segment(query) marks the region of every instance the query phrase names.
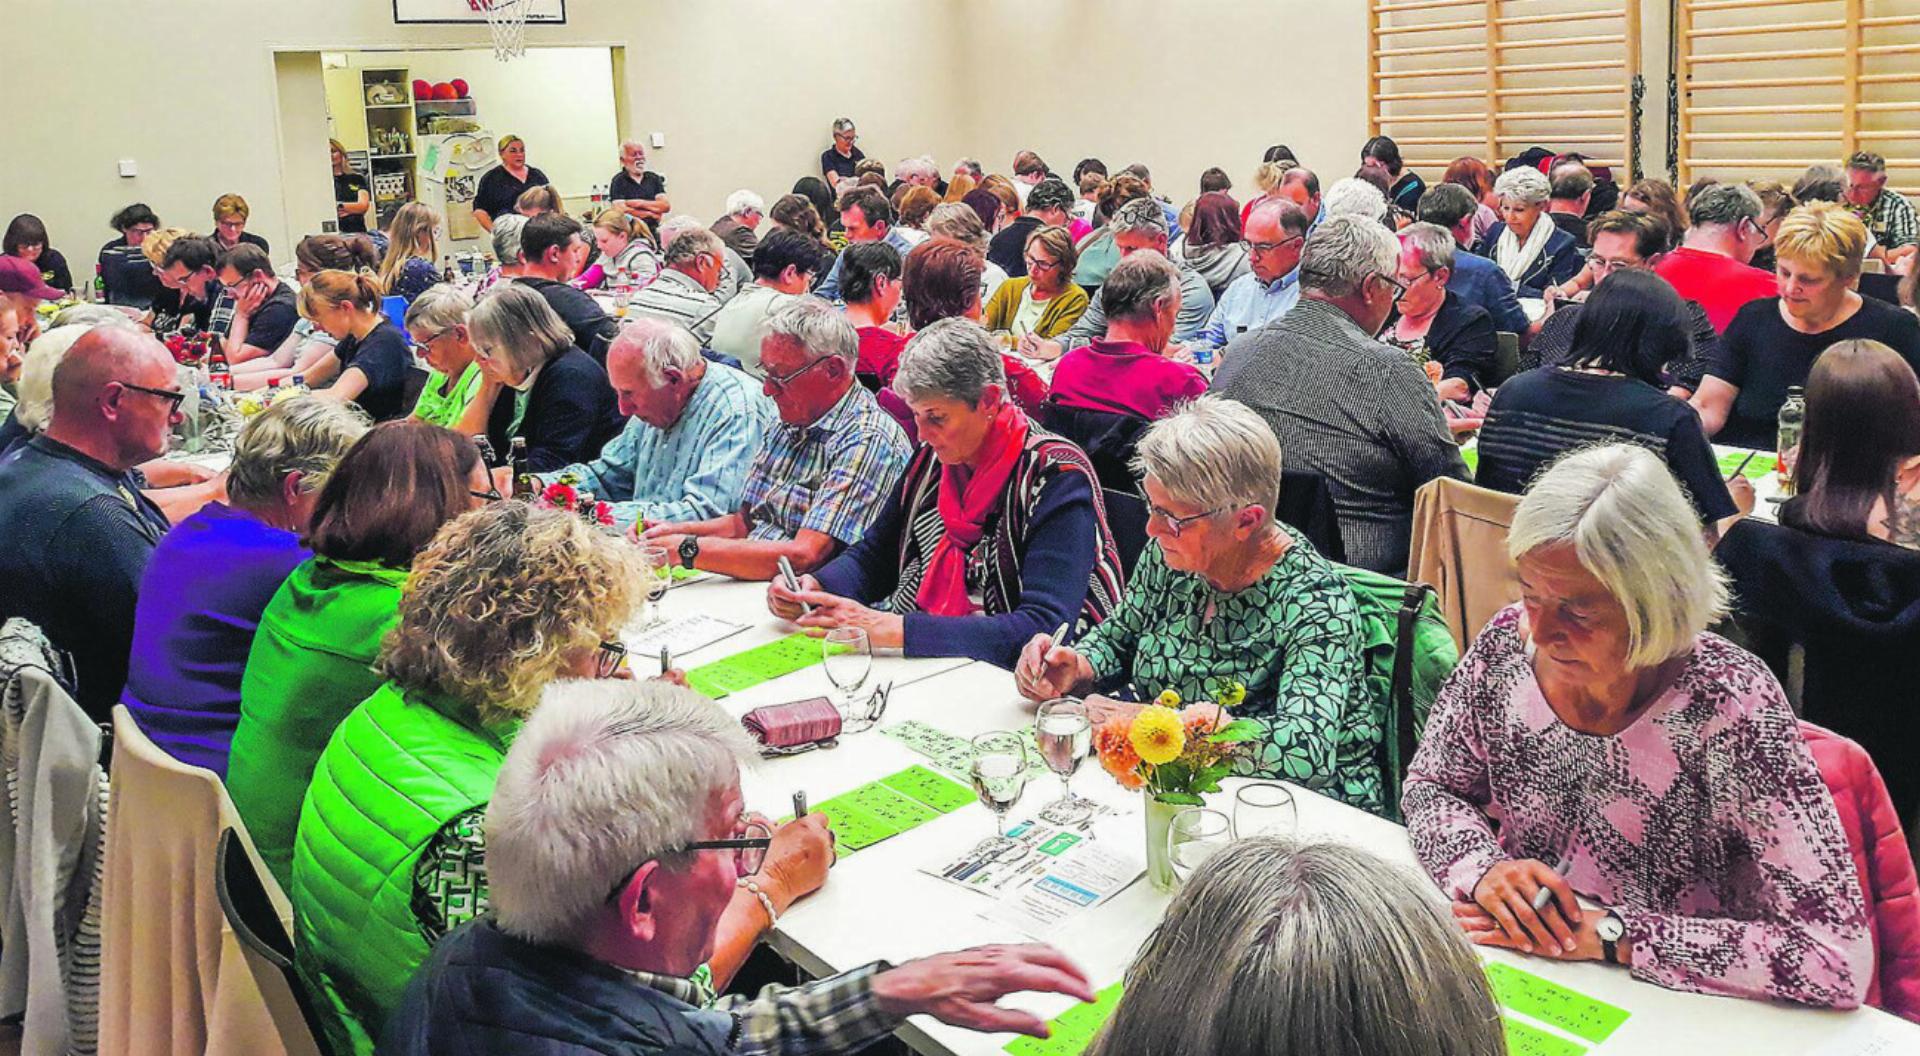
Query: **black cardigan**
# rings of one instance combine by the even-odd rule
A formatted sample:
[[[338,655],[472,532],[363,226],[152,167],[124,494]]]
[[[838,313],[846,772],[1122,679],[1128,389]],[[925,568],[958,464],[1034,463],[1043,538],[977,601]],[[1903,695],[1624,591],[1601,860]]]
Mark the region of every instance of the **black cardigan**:
[[[509,431],[518,392],[510,389],[501,391],[488,418],[488,436],[494,450],[505,455],[513,435],[527,439],[529,469],[536,473],[549,472],[597,457],[604,446],[624,428],[625,421],[605,370],[578,348],[570,346],[541,369],[527,395],[527,409],[518,431]]]

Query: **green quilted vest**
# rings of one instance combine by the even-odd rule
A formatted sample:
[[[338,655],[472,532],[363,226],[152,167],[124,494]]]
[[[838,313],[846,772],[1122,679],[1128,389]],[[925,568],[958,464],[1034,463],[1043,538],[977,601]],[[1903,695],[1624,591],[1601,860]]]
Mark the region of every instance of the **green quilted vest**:
[[[226,787],[266,865],[283,888],[289,884],[293,843],[302,801],[315,764],[335,727],[383,681],[372,669],[383,637],[398,621],[398,605],[407,572],[372,562],[333,561],[314,557],[296,568],[263,610],[241,686],[241,715],[233,738]]]
[[[488,803],[506,747],[499,739],[447,717],[464,709],[421,693],[406,693],[389,681],[342,721],[320,758],[302,806],[293,856],[291,899],[295,913],[296,965],[329,1016],[334,1051],[368,1053],[415,971],[431,950],[413,907],[415,865],[438,831],[463,813]]]

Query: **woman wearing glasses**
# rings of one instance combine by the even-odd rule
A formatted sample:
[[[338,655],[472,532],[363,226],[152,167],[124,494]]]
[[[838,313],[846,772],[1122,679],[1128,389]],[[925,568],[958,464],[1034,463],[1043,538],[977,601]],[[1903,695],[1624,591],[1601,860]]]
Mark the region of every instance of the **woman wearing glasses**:
[[[446,522],[484,502],[491,485],[474,445],[464,437],[423,422],[407,420],[376,426],[350,448],[320,492],[301,542],[315,554],[293,570],[263,610],[242,679],[240,713],[228,762],[227,787],[263,859],[283,887],[288,882],[296,821],[313,765],[338,722],[380,685],[371,669],[384,635],[396,624],[400,592],[415,556]]]
[[[616,638],[641,603],[646,564],[637,548],[596,532],[575,516],[504,501],[465,515],[445,527],[419,557],[376,667],[388,679],[344,720],[321,756],[301,814],[290,893],[302,910],[296,925],[304,969],[333,1013],[336,1051],[365,1051],[368,1039],[377,1037],[410,977],[442,935],[489,909],[483,822],[505,749],[548,685],[558,679],[631,678]],[[817,826],[777,841],[762,887],[781,908],[823,881],[830,848]],[[756,895],[742,888],[724,922],[711,973],[721,984],[731,977],[767,920]],[[743,840],[770,836],[763,821],[743,818],[736,835]],[[758,871],[766,851],[755,845],[736,849]]]
[[[490,290],[467,316],[467,332],[483,381],[470,403],[486,407],[485,430],[495,452],[506,452],[515,436],[527,441],[529,468],[536,474],[595,459],[605,445],[626,426],[604,367],[574,345],[572,332],[534,288],[512,281]]]
[[[473,308],[473,300],[458,286],[441,283],[428,288],[411,302],[404,322],[415,348],[431,369],[411,416],[468,435],[477,435],[486,431],[487,407],[475,405],[483,381],[468,327],[468,317]]]
[[[1021,694],[1036,701],[1129,684],[1142,700],[1171,689],[1187,702],[1215,700],[1237,682],[1247,693],[1238,714],[1263,721],[1267,734],[1255,758],[1255,771],[1294,782],[1376,813],[1385,807],[1377,759],[1385,717],[1365,681],[1362,627],[1353,593],[1342,575],[1325,558],[1275,520],[1272,508],[1282,475],[1280,445],[1261,417],[1238,402],[1203,396],[1152,425],[1140,442],[1134,467],[1143,473],[1150,544],[1141,556],[1123,601],[1109,618],[1070,646],[1044,633],[1027,642],[1014,672]],[[1139,705],[1108,704],[1102,714],[1123,712]]]
[[[1086,311],[1090,302],[1085,291],[1070,281],[1079,256],[1065,227],[1042,227],[1027,236],[1022,252],[1027,274],[1001,283],[985,306],[983,321],[988,330],[1007,333],[1024,347],[1036,339],[1053,339],[1066,332]]]
[[[1398,317],[1380,334],[1383,342],[1406,350],[1427,368],[1441,400],[1465,403],[1481,390],[1495,363],[1495,334],[1493,320],[1485,308],[1464,301],[1448,291],[1456,249],[1452,233],[1434,224],[1413,224],[1401,232],[1398,277],[1403,292],[1396,305]]]

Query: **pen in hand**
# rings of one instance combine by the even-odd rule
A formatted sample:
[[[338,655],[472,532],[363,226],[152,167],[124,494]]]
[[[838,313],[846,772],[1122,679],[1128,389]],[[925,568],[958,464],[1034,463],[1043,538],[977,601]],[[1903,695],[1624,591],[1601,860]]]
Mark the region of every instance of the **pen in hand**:
[[[778,559],[778,566],[783,578],[783,584],[791,593],[798,594],[801,589],[791,563],[785,555],[781,555]],[[800,603],[803,614],[810,614],[813,610],[811,605],[803,601]]]
[[[808,814],[808,801],[807,794],[803,791],[795,791],[792,795],[792,801],[794,816],[796,820],[803,818]]]
[[[1553,892],[1551,888],[1544,885],[1537,890],[1532,899],[1532,907],[1537,912],[1543,910],[1553,898]],[[1571,856],[1562,856],[1553,867],[1555,873],[1564,877],[1571,864]]]

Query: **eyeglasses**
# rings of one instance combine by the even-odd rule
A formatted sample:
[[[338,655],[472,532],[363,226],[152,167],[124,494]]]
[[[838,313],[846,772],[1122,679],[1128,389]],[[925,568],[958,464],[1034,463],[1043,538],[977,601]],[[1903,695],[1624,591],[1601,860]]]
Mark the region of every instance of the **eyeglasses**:
[[[1188,516],[1178,516],[1152,502],[1142,487],[1138,494],[1147,507],[1149,519],[1157,518],[1167,525],[1169,535],[1175,538],[1180,537],[1185,527],[1197,521],[1217,515],[1226,511],[1229,507],[1221,507]]]
[[[427,354],[433,342],[437,341],[444,333],[438,333],[422,336],[416,331],[413,338],[413,348],[415,352],[423,356]]]
[[[766,374],[764,380],[768,386],[777,389],[785,389],[800,377],[817,366],[828,361],[832,357],[825,357],[811,361],[800,368],[784,376],[774,374],[770,372]]]
[[[1610,273],[1616,270],[1630,270],[1644,266],[1644,262],[1636,259],[1612,259],[1604,258],[1597,256],[1589,257],[1589,262],[1598,273]]]
[[[1060,266],[1060,262],[1040,259],[1027,256],[1023,259],[1028,271],[1051,270]]]
[[[1396,278],[1380,273],[1377,278],[1393,287],[1392,302],[1396,304],[1403,298],[1409,288],[1407,284],[1403,284]]]
[[[772,841],[772,830],[766,823],[743,817],[736,822],[734,838],[691,842],[663,852],[647,860],[652,861],[678,854],[708,850],[732,850],[734,854],[737,876],[744,877],[752,875],[760,870]],[[627,872],[608,892],[605,902],[609,904],[615,902],[639,870],[647,862],[643,861]]]
[[[629,654],[627,648],[623,643],[602,641],[597,647],[595,668],[597,677],[602,679],[611,677],[623,667]]]
[[[158,389],[126,382],[116,382],[124,388],[143,393],[169,401],[169,414],[177,413],[186,398],[186,393],[176,390]]]
[[[1247,246],[1250,254],[1260,255],[1275,252],[1292,243],[1304,240],[1305,235],[1288,237],[1278,242],[1248,242]]]
[[[487,491],[483,492],[469,489],[470,496],[491,502],[504,501],[505,497],[499,490],[497,485],[490,483]]]

